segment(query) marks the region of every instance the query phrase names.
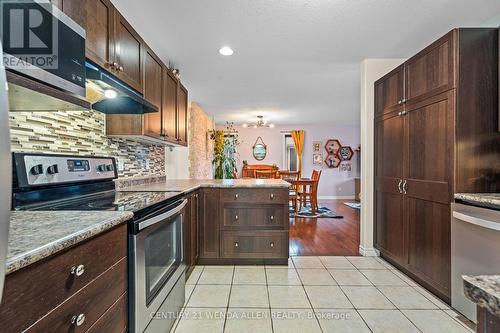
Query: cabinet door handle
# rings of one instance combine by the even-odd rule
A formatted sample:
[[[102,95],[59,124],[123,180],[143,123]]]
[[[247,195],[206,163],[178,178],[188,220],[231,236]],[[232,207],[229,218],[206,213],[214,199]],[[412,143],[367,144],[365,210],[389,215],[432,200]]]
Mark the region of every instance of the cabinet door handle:
[[[403,103],[402,99],[401,101],[400,99],[398,102],[398,105],[402,105]]]
[[[234,196],[236,200],[240,197],[239,196],[238,194],[234,194],[236,195]]]
[[[274,248],[274,242],[270,242],[270,247],[273,248]]]
[[[239,220],[239,216],[237,215],[235,215],[235,219],[236,221]]]
[[[274,221],[274,217],[272,214],[270,217],[271,222],[272,221]]]
[[[124,67],[123,66],[119,66],[118,71],[123,72],[124,71]]]
[[[78,277],[84,274],[85,270],[85,269],[84,265],[80,264],[82,265],[74,266],[71,269],[71,274],[76,276]]]
[[[403,191],[402,188],[403,180],[401,179],[399,179],[398,186],[399,193],[401,193],[402,195]]]
[[[402,104],[404,104],[408,102],[408,100],[407,99],[403,99],[402,102]]]
[[[239,247],[239,243],[237,242],[235,242],[234,245],[235,248],[238,248]]]
[[[85,321],[85,316],[83,313],[78,315],[73,316],[71,320],[71,324],[78,326],[81,326]]]
[[[407,183],[407,180],[405,179],[402,186],[403,191],[403,195],[404,193],[406,196],[408,187]]]
[[[270,195],[270,199],[273,200],[274,199],[274,195],[272,192]]]

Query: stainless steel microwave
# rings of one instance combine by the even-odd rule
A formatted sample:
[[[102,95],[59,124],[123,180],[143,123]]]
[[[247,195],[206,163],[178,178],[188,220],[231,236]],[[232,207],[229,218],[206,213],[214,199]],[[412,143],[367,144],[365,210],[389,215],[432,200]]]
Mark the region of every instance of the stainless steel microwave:
[[[46,0],[0,0],[0,33],[4,50],[3,63],[7,69],[21,74],[30,78],[55,87],[63,91],[72,93],[81,96],[85,96],[85,81],[86,77],[85,62],[85,30],[65,14]]]

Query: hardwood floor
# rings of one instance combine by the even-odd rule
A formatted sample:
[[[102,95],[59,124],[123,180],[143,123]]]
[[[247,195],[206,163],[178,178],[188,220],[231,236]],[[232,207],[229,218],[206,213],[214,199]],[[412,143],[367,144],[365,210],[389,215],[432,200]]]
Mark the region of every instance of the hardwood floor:
[[[329,208],[344,217],[342,219],[322,218],[302,218],[290,219],[290,255],[315,256],[354,256],[359,255],[360,229],[360,210],[348,207],[342,202],[354,200],[325,200],[319,202],[320,206],[324,206]]]

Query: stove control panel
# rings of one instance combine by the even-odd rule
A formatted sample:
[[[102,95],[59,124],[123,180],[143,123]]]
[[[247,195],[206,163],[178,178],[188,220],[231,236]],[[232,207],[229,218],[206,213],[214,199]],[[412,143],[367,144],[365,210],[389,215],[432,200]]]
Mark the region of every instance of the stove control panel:
[[[52,185],[63,183],[74,183],[113,179],[117,178],[115,159],[110,157],[95,157],[71,156],[59,155],[14,153],[14,159],[17,179],[19,187],[24,188],[33,186]]]

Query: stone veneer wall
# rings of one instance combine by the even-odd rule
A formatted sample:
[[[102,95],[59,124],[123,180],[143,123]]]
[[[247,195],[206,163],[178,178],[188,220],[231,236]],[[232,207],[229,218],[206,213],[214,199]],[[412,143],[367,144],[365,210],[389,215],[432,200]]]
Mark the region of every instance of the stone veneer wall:
[[[13,151],[28,152],[49,152],[65,154],[110,156],[118,158],[118,173],[120,178],[127,177],[146,176],[155,175],[165,175],[165,148],[161,146],[151,145],[123,139],[105,137],[105,114],[90,110],[86,111],[31,112],[10,112],[11,146]]]
[[[212,179],[213,177],[212,165],[213,153],[213,142],[209,137],[208,132],[215,128],[214,122],[209,117],[197,103],[193,102],[191,104],[189,119],[189,172],[190,178],[197,179]]]

